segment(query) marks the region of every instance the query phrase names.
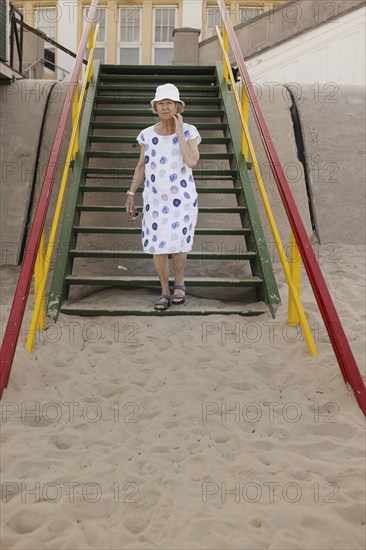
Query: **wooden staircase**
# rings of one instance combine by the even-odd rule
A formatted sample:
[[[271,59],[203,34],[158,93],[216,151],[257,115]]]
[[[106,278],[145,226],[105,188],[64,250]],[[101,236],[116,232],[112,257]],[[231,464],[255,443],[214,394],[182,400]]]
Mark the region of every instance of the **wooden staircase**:
[[[231,97],[223,83],[221,67],[174,67],[100,65],[96,63],[93,79],[89,87],[79,139],[79,151],[75,161],[48,304],[48,316],[56,318],[59,312],[80,315],[171,315],[227,314],[257,315],[266,311],[265,302],[274,316],[280,300],[247,171],[247,166],[240,150],[240,130]],[[140,130],[158,121],[149,106],[157,85],[169,82],[176,84],[187,107],[183,114],[185,121],[196,126],[202,137],[199,163],[193,172],[199,197],[199,214],[193,250],[188,255],[186,282],[188,298],[184,305],[161,312],[153,310],[153,301],[160,291],[151,256],[141,252],[141,222],[127,223],[124,202],[140,152],[136,137]],[[116,299],[103,304],[103,299],[92,301],[96,291],[108,287],[116,287]],[[222,300],[219,308],[210,300],[213,287],[215,296]],[[154,290],[151,296],[142,294],[141,288]],[[207,298],[209,306],[202,307],[203,298]],[[138,192],[135,203],[142,204]]]

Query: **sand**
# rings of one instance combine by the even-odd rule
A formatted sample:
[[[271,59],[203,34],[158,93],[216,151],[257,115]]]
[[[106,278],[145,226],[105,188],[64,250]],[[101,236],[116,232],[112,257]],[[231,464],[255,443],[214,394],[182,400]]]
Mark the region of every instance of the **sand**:
[[[56,326],[51,325],[42,333],[30,358],[24,347],[24,332],[1,403],[2,421],[2,549],[259,549],[353,550],[365,548],[365,452],[364,419],[351,389],[345,386],[308,281],[304,275],[302,290],[303,303],[318,346],[319,355],[311,358],[299,331],[286,325],[287,290],[278,263],[276,269],[283,304],[273,320],[270,314],[249,318],[236,316],[182,317],[112,317],[84,318],[61,315]],[[338,246],[332,255],[326,247],[318,247],[319,260],[361,372],[365,376],[365,246]],[[2,323],[6,322],[19,268],[1,269]],[[30,310],[28,306],[24,326],[29,326]]]

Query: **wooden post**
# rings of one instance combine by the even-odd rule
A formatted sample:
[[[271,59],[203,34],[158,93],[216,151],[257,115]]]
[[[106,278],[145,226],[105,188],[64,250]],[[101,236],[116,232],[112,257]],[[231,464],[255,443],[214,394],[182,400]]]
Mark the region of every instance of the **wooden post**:
[[[79,94],[78,83],[77,85],[74,94],[73,98],[72,109],[72,131],[76,123],[78,122],[78,115],[79,105],[78,107],[79,99]],[[75,160],[75,158],[79,148],[79,129],[77,128],[73,147],[71,160]]]
[[[290,275],[299,296],[300,296],[301,276],[301,258],[300,253],[293,233],[291,230],[290,239]],[[288,303],[288,324],[291,326],[296,326],[300,324],[300,319],[291,288],[289,286]]]
[[[225,24],[223,24],[223,38],[224,50],[228,55],[228,47],[229,43],[227,30],[226,29]],[[223,62],[224,66],[223,70],[224,72],[224,77],[226,84],[229,84],[230,80],[229,79],[228,67],[225,55],[224,58]]]
[[[243,117],[248,127],[249,126],[248,121],[249,106],[248,99],[243,81],[241,84],[241,97],[242,109]],[[242,127],[242,153],[247,163],[249,160],[249,150],[248,141],[245,132],[243,124]]]

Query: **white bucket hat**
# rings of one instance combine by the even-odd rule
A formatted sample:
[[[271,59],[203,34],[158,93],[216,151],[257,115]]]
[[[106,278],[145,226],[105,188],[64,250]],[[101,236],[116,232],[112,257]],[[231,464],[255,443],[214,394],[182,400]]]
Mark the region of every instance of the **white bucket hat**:
[[[154,107],[154,103],[161,100],[165,99],[169,99],[173,101],[180,102],[184,109],[185,104],[180,98],[179,90],[176,86],[170,83],[158,86],[155,93],[155,98],[150,102],[152,107]]]

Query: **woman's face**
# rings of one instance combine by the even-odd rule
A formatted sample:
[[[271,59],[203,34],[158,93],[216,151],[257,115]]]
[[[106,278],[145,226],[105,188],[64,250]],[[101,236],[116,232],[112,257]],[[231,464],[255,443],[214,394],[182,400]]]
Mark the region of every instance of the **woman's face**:
[[[157,102],[156,101],[155,107],[158,115],[161,120],[168,120],[174,116],[177,112],[177,106],[175,102],[169,99],[165,99]]]

